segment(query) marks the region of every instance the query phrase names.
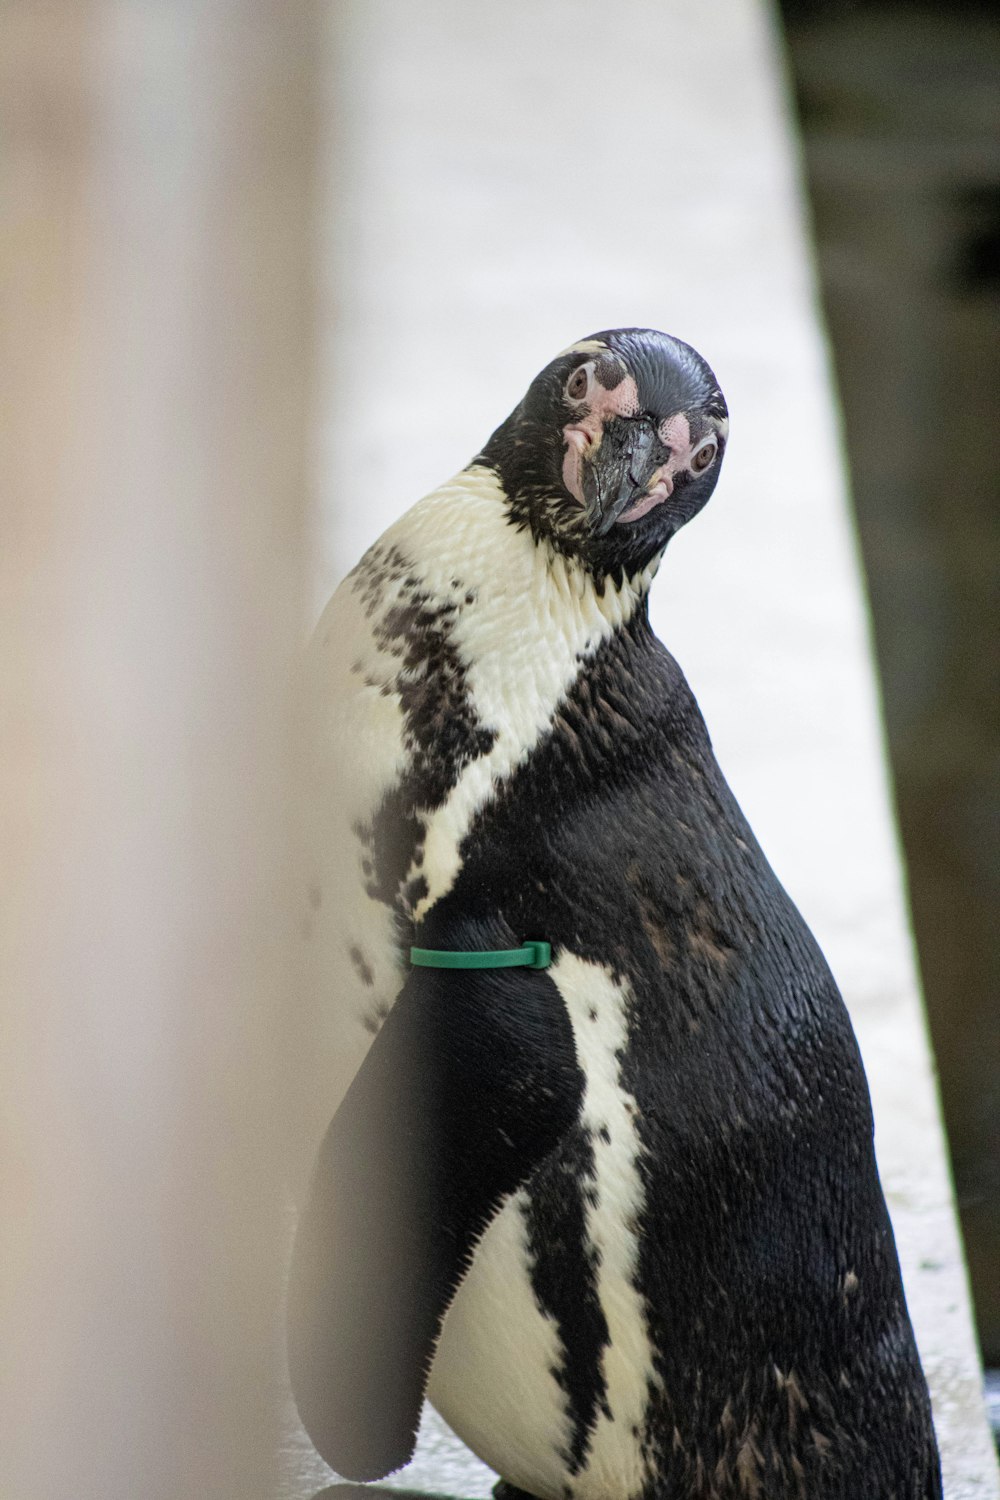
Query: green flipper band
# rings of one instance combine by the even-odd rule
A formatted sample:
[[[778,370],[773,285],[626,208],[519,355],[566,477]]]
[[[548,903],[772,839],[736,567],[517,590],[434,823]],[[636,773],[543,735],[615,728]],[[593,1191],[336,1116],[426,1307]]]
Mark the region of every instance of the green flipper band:
[[[551,945],[542,941],[532,941],[517,949],[484,951],[432,950],[415,947],[410,948],[410,962],[415,966],[448,969],[478,969],[514,967],[547,968],[551,962]]]

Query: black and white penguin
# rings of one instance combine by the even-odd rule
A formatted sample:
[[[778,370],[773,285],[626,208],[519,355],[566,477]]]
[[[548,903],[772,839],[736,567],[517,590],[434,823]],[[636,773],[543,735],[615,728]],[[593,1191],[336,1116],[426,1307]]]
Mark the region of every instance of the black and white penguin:
[[[466,470],[416,505],[371,548],[331,601],[312,647],[309,693],[317,713],[314,849],[308,916],[317,990],[329,1008],[329,1108],[347,1090],[322,1143],[296,1240],[289,1290],[289,1361],[299,1413],[321,1453],[345,1477],[375,1479],[408,1461],[425,1393],[468,1446],[503,1477],[501,1488],[551,1500],[930,1500],[942,1492],[929,1400],[904,1300],[894,1240],[875,1165],[869,1093],[847,1011],[817,944],[774,875],[722,776],[691,689],[648,623],[646,596],[669,539],[712,495],[727,442],[727,407],[712,371],[691,347],[653,330],[600,332],[556,357]],[[507,950],[532,940],[551,944],[550,967],[467,970],[410,967],[410,945],[452,952]]]

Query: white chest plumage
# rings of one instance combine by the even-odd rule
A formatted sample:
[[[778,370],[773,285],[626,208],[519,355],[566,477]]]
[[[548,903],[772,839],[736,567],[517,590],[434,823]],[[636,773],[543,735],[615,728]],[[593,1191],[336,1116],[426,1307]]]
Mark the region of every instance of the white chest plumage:
[[[609,1494],[625,1500],[639,1493],[646,1478],[641,1438],[650,1389],[656,1380],[643,1300],[637,1288],[638,1234],[644,1199],[633,1114],[636,1103],[620,1081],[620,1057],[626,1041],[627,991],[602,967],[565,953],[549,971],[567,1006],[586,1083],[581,1121],[594,1147],[593,1169],[587,1186],[586,1234],[597,1264],[597,1291],[607,1323],[608,1341],[600,1360],[606,1396],[589,1434],[582,1466],[569,1463],[570,1421],[565,1392],[558,1378],[562,1355],[556,1323],[540,1308],[531,1286],[531,1259],[525,1224],[526,1193],[514,1195],[489,1227],[447,1315],[432,1370],[429,1397],[448,1422],[481,1458],[527,1492],[549,1500],[605,1500]]]
[[[308,839],[310,865],[303,920],[313,1035],[324,1039],[312,1054],[313,1079],[304,1128],[307,1150],[313,1148],[406,978],[393,904],[418,920],[452,886],[460,867],[460,845],[478,811],[537,744],[587,658],[613,630],[628,619],[649,582],[648,575],[599,593],[586,572],[510,525],[500,484],[492,470],[475,465],[414,506],[387,532],[336,592],[317,626],[308,661],[306,696],[313,719]],[[379,877],[370,832],[372,822],[409,776],[420,752],[414,706],[435,673],[450,676],[444,704],[480,727],[483,753],[470,753],[444,791],[413,811],[419,846],[391,890],[370,894]],[[428,627],[426,655],[405,633],[413,621]],[[435,758],[432,723],[429,758]]]

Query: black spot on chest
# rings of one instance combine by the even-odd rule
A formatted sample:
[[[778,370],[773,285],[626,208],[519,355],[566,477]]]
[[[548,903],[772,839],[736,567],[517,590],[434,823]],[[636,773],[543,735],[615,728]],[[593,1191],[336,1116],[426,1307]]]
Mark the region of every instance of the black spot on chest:
[[[422,875],[405,882],[410,868],[420,863],[426,816],[444,803],[468,763],[490,751],[497,732],[480,723],[469,688],[468,669],[455,644],[455,624],[474,597],[461,578],[454,579],[448,597],[432,595],[398,546],[375,545],[354,571],[352,584],[372,625],[373,637],[383,653],[394,660],[397,668],[387,690],[397,695],[402,714],[406,766],[399,781],[367,822],[357,825],[354,831],[366,846],[366,894],[393,907],[401,923],[427,888]]]
[[[357,944],[350,946],[349,953],[350,961],[362,984],[369,989],[374,983],[374,972],[364,953]]]
[[[467,763],[490,751],[497,733],[480,725],[468,687],[468,671],[453,642],[453,628],[461,605],[451,600],[438,601],[421,589],[417,579],[406,578],[403,599],[388,610],[375,628],[374,635],[382,648],[401,647],[401,655],[394,685],[404,716],[404,744],[410,761],[405,777],[408,800],[413,808],[429,811],[443,803]]]

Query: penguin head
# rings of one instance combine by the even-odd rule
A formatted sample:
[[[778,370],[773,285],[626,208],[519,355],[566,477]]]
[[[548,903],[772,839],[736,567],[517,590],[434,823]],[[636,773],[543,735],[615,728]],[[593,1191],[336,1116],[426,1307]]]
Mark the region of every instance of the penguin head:
[[[547,540],[558,552],[579,558],[595,575],[635,575],[659,555],[672,535],[706,503],[716,484],[728,434],[728,409],[712,370],[693,347],[653,329],[624,329],[601,332],[574,344],[541,371],[514,412],[491,437],[479,458],[497,471],[515,524],[530,528],[536,540]]]

